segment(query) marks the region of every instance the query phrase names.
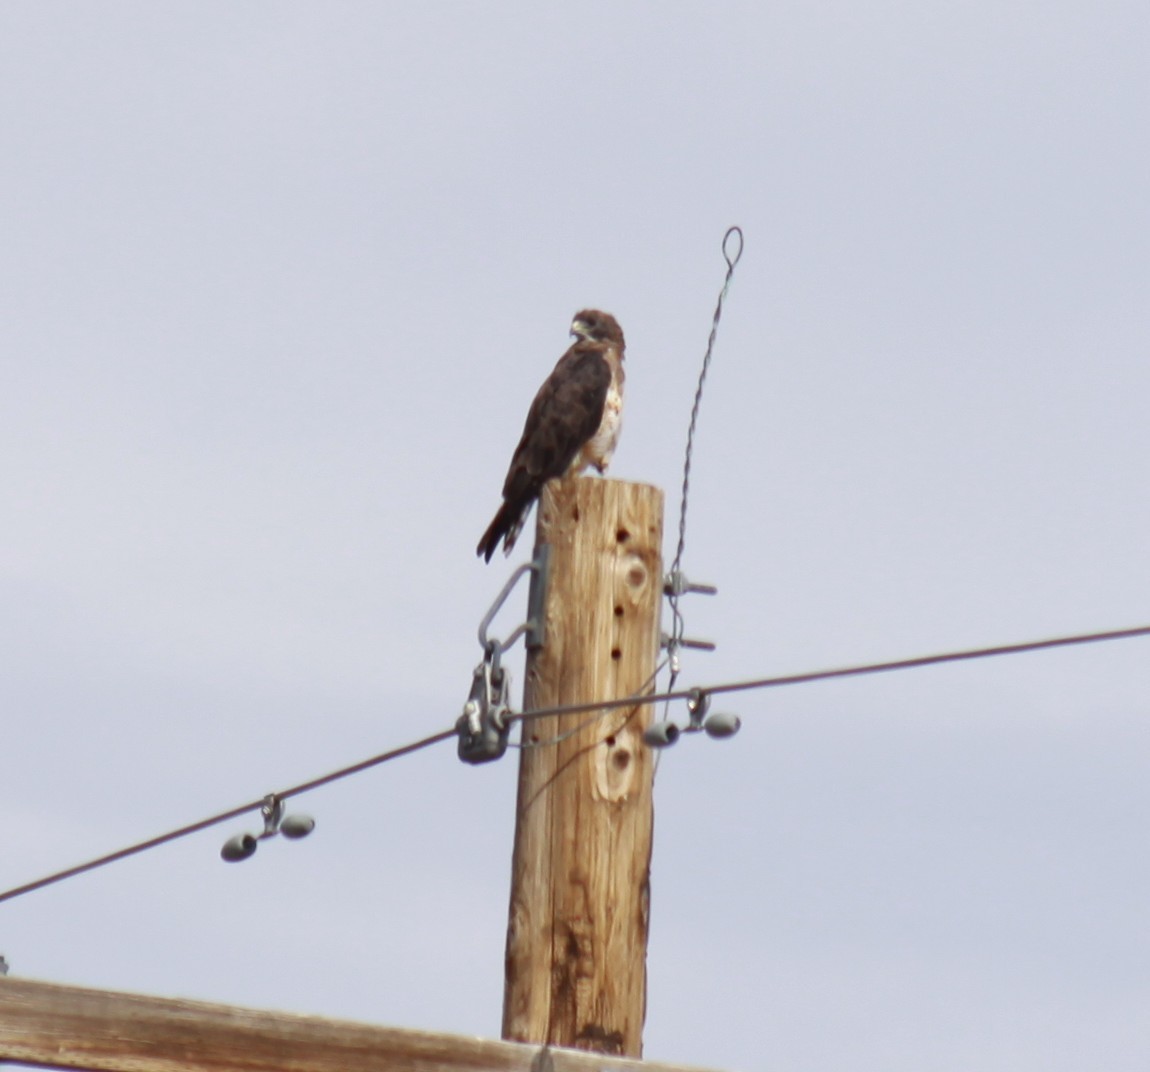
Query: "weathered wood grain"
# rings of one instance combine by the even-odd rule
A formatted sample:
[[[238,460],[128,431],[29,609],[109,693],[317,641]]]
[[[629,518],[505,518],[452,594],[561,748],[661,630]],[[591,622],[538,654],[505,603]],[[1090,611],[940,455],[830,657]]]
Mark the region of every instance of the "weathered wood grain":
[[[248,1010],[212,1004],[59,986],[9,977],[0,979],[0,1061],[25,1062],[47,1067],[138,1072],[500,1072],[687,1072],[667,1065],[598,1057],[574,1051],[390,1028],[304,1016]]]
[[[640,742],[651,711],[643,705],[606,712],[552,717],[524,722],[507,950],[503,1038],[638,1057],[641,1053],[646,996],[646,955],[652,827],[652,755]],[[551,545],[550,580],[545,602],[545,645],[528,658],[524,710],[651,692],[659,647],[663,492],[651,486],[590,478],[573,478],[548,484],[540,501],[536,541]]]

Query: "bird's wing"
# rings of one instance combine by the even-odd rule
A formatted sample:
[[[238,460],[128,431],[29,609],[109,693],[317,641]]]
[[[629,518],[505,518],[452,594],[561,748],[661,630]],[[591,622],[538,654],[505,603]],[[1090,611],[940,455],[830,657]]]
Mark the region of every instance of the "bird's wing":
[[[611,370],[599,344],[579,342],[566,352],[537,393],[528,413],[522,436],[514,453],[503,489],[504,500],[513,501],[525,495],[534,497],[547,479],[563,475],[582,446],[594,435],[600,424],[611,378]]]

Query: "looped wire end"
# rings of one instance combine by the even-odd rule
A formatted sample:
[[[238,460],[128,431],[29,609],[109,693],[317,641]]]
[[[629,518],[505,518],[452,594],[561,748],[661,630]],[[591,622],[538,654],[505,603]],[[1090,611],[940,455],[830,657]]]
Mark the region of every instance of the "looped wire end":
[[[729,270],[733,271],[741,258],[744,246],[743,232],[739,226],[734,225],[727,230],[722,243],[722,251]],[[733,254],[728,251],[728,245],[735,236],[738,240],[737,249]]]
[[[691,469],[697,424],[704,386],[711,362],[725,299],[733,277],[734,270],[742,256],[744,245],[743,232],[739,226],[731,226],[725,233],[722,244],[722,252],[728,267],[723,285],[719,293],[691,410],[684,458],[677,545],[669,576],[675,578],[682,576],[682,564],[685,547]],[[672,618],[670,641],[667,646],[671,669],[669,688],[673,688],[679,672],[679,648],[684,645],[684,621],[679,602],[682,590],[674,584],[668,595]]]

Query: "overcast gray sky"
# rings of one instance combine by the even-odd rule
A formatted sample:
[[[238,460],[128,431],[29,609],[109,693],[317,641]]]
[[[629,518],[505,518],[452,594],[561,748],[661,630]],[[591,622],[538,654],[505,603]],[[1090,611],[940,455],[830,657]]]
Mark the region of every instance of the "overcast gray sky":
[[[480,654],[474,628],[514,563],[474,558],[532,393],[562,351],[573,311],[594,304],[616,314],[628,336],[628,411],[613,475],[666,487],[670,552],[689,406],[723,272],[720,238],[736,222],[747,235],[701,410],[684,567],[721,594],[687,603],[687,633],[716,639],[719,651],[685,658],[686,686],[1150,622],[1150,10],[1144,2],[396,4],[16,2],[0,3],[0,525],[1,888],[7,888],[450,726]],[[691,739],[664,757],[658,776],[646,1055],[730,1070],[1135,1070],[1150,1061],[1149,641],[1134,641],[731,697],[745,730],[731,743]],[[268,843],[245,865],[224,866],[217,849],[241,820],[0,906],[0,950],[23,977],[497,1036],[516,763],[465,769],[448,743],[293,801],[319,820],[311,840]]]

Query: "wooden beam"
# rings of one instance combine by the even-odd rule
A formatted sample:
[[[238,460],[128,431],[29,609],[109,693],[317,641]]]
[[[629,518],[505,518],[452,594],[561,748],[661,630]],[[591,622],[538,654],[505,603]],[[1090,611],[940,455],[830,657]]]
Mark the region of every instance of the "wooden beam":
[[[60,986],[9,977],[0,979],[0,1061],[25,1062],[48,1067],[133,1072],[461,1072],[689,1072],[676,1066],[597,1057],[573,1051],[484,1040],[202,1003]]]
[[[640,1057],[646,998],[646,958],[652,830],[652,755],[640,740],[651,710],[641,704],[600,714],[584,713],[526,721],[523,730],[507,947],[503,1038]],[[625,697],[654,689],[662,592],[662,492],[652,486],[586,477],[548,482],[538,507],[537,543],[550,545],[550,575],[544,606],[545,645],[528,656],[523,710]]]

